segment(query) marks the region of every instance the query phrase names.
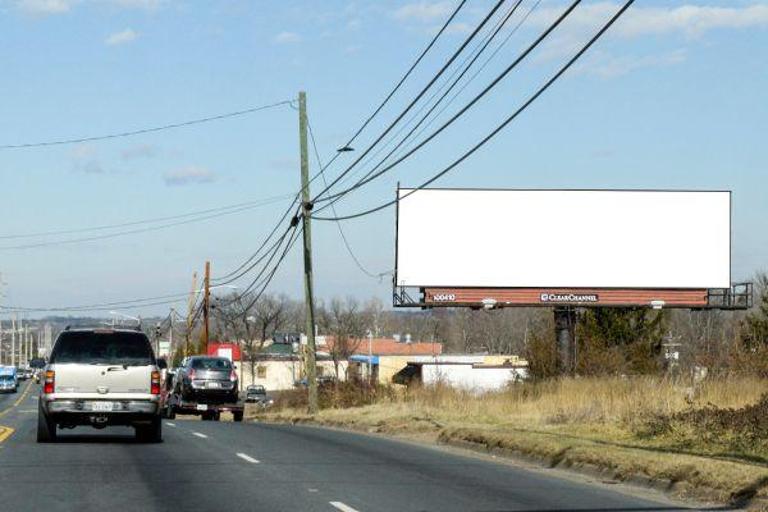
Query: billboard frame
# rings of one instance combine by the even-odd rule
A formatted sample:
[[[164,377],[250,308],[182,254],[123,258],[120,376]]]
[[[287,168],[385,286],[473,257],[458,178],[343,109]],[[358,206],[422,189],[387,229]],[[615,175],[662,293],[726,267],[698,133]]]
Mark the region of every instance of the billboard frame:
[[[425,309],[437,307],[469,307],[475,309],[485,308],[489,309],[507,307],[566,307],[573,308],[596,307],[621,307],[626,308],[639,307],[699,309],[749,309],[753,303],[753,289],[751,282],[732,283],[733,211],[732,190],[660,189],[638,189],[620,188],[616,189],[586,188],[511,188],[437,187],[405,189],[414,191],[427,190],[465,191],[556,192],[617,192],[694,193],[727,193],[729,202],[728,215],[728,277],[731,284],[730,288],[711,288],[707,289],[675,288],[598,287],[583,288],[579,287],[541,287],[541,289],[567,289],[577,293],[581,288],[592,292],[601,290],[659,292],[684,292],[699,291],[706,294],[706,304],[681,305],[652,304],[647,302],[612,304],[573,302],[557,302],[501,303],[495,300],[490,307],[488,303],[468,302],[426,302],[425,297],[425,289],[447,289],[466,290],[477,289],[506,291],[510,290],[531,289],[536,287],[458,287],[447,284],[440,286],[406,286],[398,285],[400,203],[400,193],[403,189],[398,181],[396,192],[395,227],[395,261],[393,277],[393,307],[419,307]],[[412,299],[413,290],[418,290],[419,300]]]

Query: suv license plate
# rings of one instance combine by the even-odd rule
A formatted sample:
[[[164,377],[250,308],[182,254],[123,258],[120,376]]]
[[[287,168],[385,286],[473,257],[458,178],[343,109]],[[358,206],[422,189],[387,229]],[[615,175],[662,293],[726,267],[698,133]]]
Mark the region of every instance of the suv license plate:
[[[218,388],[220,387],[218,382],[212,381],[211,381],[207,383],[207,387],[210,388]]]
[[[196,409],[199,411],[207,411],[208,407],[207,404],[197,404]]]
[[[91,409],[94,411],[103,412],[112,411],[113,409],[113,403],[111,402],[93,402],[91,405]]]

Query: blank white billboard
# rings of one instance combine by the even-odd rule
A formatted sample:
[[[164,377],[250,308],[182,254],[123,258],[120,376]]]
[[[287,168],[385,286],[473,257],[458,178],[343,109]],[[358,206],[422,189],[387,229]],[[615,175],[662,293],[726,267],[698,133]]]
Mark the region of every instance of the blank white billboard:
[[[400,189],[397,219],[396,284],[400,286],[439,287],[509,287],[662,288],[726,288],[730,286],[730,191],[538,190],[480,190],[424,189],[407,196],[412,189]]]

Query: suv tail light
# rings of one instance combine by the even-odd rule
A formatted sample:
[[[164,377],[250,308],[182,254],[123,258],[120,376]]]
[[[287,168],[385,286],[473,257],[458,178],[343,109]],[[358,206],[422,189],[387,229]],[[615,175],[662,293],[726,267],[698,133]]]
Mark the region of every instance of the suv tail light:
[[[154,370],[151,374],[151,394],[156,395],[160,395],[160,372]]]
[[[230,381],[235,382],[236,382],[238,378],[235,370],[232,370],[230,374]]]
[[[44,394],[50,394],[54,393],[55,381],[55,371],[49,370],[45,372],[44,386],[43,390]]]

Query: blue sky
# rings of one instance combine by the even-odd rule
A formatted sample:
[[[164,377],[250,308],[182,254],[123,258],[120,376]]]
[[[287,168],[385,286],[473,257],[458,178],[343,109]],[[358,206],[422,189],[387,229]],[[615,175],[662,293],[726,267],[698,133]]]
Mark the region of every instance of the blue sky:
[[[454,1],[184,2],[173,0],[0,0],[0,100],[3,114],[0,145],[96,135],[171,123],[294,98],[299,89],[307,90],[310,118],[324,159],[328,159],[381,100],[452,10]],[[505,131],[438,184],[442,186],[525,188],[668,188],[733,190],[733,277],[740,280],[768,267],[768,172],[768,101],[768,1],[655,1],[640,1],[571,71]],[[242,117],[129,138],[46,148],[0,150],[0,236],[127,222],[290,194],[299,186],[297,113],[286,106]],[[284,207],[284,202],[187,226],[105,240],[16,250],[19,239],[0,239],[0,270],[4,284],[4,305],[53,306],[113,301],[187,291],[193,273],[211,258],[214,276],[228,272],[254,250]],[[619,5],[615,2],[585,2],[562,28],[462,121],[393,172],[337,206],[340,214],[391,199],[397,182],[413,186],[447,164],[524,101]],[[314,224],[317,296],[390,297],[389,281],[368,278],[355,267],[332,224]],[[490,1],[472,0],[403,89],[354,146],[363,149],[428,80],[490,6]],[[394,213],[390,210],[343,225],[362,263],[376,274],[393,268]],[[565,5],[561,0],[544,0],[447,113],[456,109],[516,56]],[[301,296],[300,254],[293,252],[277,276],[271,290]],[[348,152],[327,172],[334,177],[356,154]],[[166,307],[149,307],[140,313],[161,313]],[[534,0],[523,0],[520,13],[532,7]]]

